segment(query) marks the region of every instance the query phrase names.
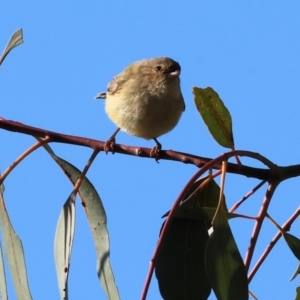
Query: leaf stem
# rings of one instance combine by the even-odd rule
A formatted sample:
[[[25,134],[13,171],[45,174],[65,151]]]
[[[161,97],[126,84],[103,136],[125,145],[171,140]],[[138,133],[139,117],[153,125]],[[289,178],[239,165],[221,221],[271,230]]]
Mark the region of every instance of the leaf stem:
[[[40,140],[35,144],[29,148],[18,157],[3,173],[0,177],[0,185],[2,184],[5,179],[16,166],[29,155],[37,149],[47,143],[51,140],[49,136],[44,137],[46,138]]]

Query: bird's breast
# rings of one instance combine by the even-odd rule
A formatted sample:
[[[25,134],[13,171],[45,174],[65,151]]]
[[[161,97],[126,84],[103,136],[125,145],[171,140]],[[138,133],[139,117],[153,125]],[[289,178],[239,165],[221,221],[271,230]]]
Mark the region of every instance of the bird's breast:
[[[148,139],[156,138],[168,132],[174,128],[180,119],[181,114],[184,109],[184,103],[180,89],[178,90],[165,91],[160,88],[160,92],[153,90],[145,89],[138,94],[132,93],[125,99],[119,94],[107,95],[106,104],[106,111],[111,120],[120,128],[132,135]]]

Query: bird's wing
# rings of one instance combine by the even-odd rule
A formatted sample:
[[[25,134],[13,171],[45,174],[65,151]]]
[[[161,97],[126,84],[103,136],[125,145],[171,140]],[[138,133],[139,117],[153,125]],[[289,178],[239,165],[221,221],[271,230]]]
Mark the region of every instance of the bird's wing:
[[[120,76],[115,76],[112,80],[108,85],[107,89],[107,93],[112,95],[113,94],[117,92],[117,91],[121,89],[125,81],[126,80],[121,79]]]

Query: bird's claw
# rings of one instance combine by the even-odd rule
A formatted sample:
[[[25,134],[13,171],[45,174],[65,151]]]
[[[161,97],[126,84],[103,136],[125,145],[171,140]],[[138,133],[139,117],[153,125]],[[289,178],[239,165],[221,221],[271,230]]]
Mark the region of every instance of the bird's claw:
[[[158,160],[158,158],[162,148],[161,145],[157,145],[153,147],[150,152],[150,157],[154,157],[156,160],[157,162]]]
[[[114,154],[115,138],[111,138],[107,140],[104,145],[104,150],[106,153],[106,154],[110,151]]]
[[[106,153],[107,154],[110,150],[114,155],[115,151],[114,153],[114,147],[116,142],[115,137],[120,130],[120,128],[117,128],[117,129],[113,134],[106,142],[104,145],[104,150]]]

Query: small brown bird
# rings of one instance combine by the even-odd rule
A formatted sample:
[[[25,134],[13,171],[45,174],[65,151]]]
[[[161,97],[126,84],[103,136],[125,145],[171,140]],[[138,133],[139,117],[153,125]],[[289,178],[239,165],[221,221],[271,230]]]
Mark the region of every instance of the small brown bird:
[[[140,137],[149,140],[153,138],[157,145],[151,150],[150,156],[157,157],[161,149],[161,145],[156,138],[172,130],[177,124],[183,111],[185,110],[185,103],[180,88],[180,79],[179,77],[181,69],[180,64],[170,58],[164,57],[158,58],[148,59],[135,62],[126,68],[109,83],[106,93],[99,93],[96,98],[106,99],[106,111],[109,117],[118,127],[116,131],[105,144],[105,151],[113,150],[116,135],[120,129],[134,136]]]

